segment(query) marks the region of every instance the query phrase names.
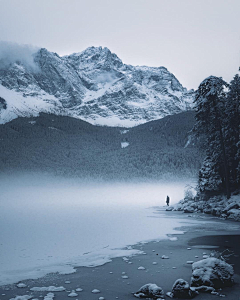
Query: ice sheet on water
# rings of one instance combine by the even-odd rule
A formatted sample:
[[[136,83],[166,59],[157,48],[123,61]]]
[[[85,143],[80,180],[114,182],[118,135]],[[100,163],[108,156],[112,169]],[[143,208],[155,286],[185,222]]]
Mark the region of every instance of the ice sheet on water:
[[[32,296],[28,295],[23,295],[21,296],[17,296],[14,298],[8,299],[11,300],[27,300],[32,299]]]
[[[33,291],[44,292],[44,291],[51,292],[56,292],[65,291],[66,289],[62,286],[57,287],[55,286],[50,286],[48,287],[34,287],[29,290]]]
[[[170,184],[109,184],[83,183],[47,178],[33,178],[21,176],[16,178],[1,178],[0,183],[1,197],[7,201],[1,201],[0,220],[0,228],[1,250],[3,254],[0,258],[0,284],[7,284],[26,279],[33,279],[41,277],[48,273],[57,272],[61,274],[67,274],[75,272],[75,266],[98,266],[110,261],[115,257],[124,257],[125,262],[132,256],[142,252],[129,246],[141,242],[145,243],[155,239],[161,240],[167,238],[167,234],[180,234],[184,231],[175,231],[174,228],[181,226],[181,220],[168,218],[162,211],[155,215],[155,209],[145,209],[151,205],[156,206],[156,203],[165,204],[165,192],[172,189]],[[184,190],[184,185],[179,185],[178,189],[175,182],[176,198],[181,188]],[[192,220],[187,223],[196,223],[196,220]],[[139,228],[136,232],[136,223]],[[170,199],[174,202],[174,196]]]

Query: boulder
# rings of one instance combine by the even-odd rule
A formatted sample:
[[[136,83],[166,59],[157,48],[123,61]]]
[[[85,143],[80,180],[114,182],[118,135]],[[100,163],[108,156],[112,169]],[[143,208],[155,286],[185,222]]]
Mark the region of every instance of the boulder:
[[[213,208],[212,211],[212,215],[220,217],[218,216],[221,216],[222,212],[222,209],[220,208]]]
[[[203,211],[205,214],[211,214],[212,213],[212,209],[210,208],[204,208]]]
[[[228,218],[231,219],[235,220],[236,221],[240,221],[240,210],[238,209],[232,209],[228,211]]]
[[[233,278],[234,272],[233,267],[224,261],[213,257],[211,257],[199,261],[192,264],[192,271],[191,286],[197,286],[195,287],[202,286],[209,286],[214,288],[217,289],[221,288],[225,286],[231,286],[233,283]]]
[[[227,213],[231,210],[234,209],[238,209],[239,208],[239,204],[235,202],[233,202],[229,204],[224,208],[223,213]]]
[[[154,298],[152,299],[164,298],[164,292],[162,288],[157,286],[158,285],[150,283],[142,286],[134,295],[135,297],[140,298]]]
[[[171,211],[175,208],[172,206],[170,206],[166,208],[166,211]]]
[[[171,294],[173,298],[186,299],[191,299],[197,295],[198,293],[193,290],[192,291],[188,282],[182,279],[177,279],[173,285],[172,289],[172,293]]]
[[[184,213],[193,213],[195,209],[193,207],[189,206],[190,207],[185,207],[184,209]]]

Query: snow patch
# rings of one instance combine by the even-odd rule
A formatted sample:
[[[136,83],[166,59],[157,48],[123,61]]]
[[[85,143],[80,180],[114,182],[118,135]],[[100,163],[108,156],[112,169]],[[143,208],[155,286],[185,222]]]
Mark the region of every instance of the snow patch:
[[[125,148],[129,146],[130,143],[128,142],[121,142],[121,148]]]
[[[27,117],[38,116],[40,111],[41,112],[53,113],[63,109],[62,105],[57,98],[51,95],[44,93],[40,90],[38,95],[34,96],[23,96],[23,94],[6,88],[0,84],[0,96],[6,100],[7,104],[7,108],[0,110],[0,124],[3,124],[19,117]]]

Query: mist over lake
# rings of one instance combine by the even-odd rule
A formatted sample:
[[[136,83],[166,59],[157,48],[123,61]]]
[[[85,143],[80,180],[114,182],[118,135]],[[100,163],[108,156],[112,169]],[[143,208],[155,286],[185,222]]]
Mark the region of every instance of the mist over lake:
[[[131,248],[124,250],[119,249],[142,241],[166,238],[166,234],[174,233],[173,229],[179,225],[179,219],[161,218],[156,215],[153,206],[161,206],[165,205],[166,194],[170,196],[171,205],[175,203],[183,197],[184,189],[186,182],[124,183],[82,182],[77,180],[35,175],[9,176],[1,178],[0,187],[1,191],[0,218],[1,234],[0,232],[1,245],[0,280],[1,284],[12,282],[26,278],[34,278],[53,271],[66,272],[73,272],[73,266],[82,265],[96,265],[104,263],[111,257],[122,255],[130,255],[136,253]]]

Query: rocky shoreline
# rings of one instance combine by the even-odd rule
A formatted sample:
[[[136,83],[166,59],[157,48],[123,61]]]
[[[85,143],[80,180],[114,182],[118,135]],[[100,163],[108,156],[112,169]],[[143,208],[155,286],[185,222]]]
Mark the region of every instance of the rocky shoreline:
[[[142,286],[151,282],[156,284],[164,290],[165,298],[167,293],[172,291],[172,287],[175,281],[181,278],[185,281],[190,283],[192,274],[192,268],[193,264],[204,258],[204,254],[210,256],[214,249],[221,252],[226,248],[234,250],[235,255],[230,257],[228,261],[234,267],[234,285],[231,287],[225,287],[220,292],[222,297],[226,296],[228,300],[235,300],[238,296],[240,285],[240,271],[238,262],[240,251],[237,241],[239,240],[239,224],[231,221],[223,221],[216,218],[212,218],[208,215],[199,216],[199,223],[196,217],[195,225],[189,224],[187,215],[176,212],[164,213],[171,218],[181,217],[183,225],[181,228],[186,234],[174,234],[163,240],[137,244],[132,247],[142,251],[144,254],[129,257],[115,258],[109,263],[96,267],[89,268],[85,267],[77,267],[75,273],[64,275],[56,273],[34,280],[25,280],[16,284],[0,287],[1,299],[27,300],[28,299],[50,299],[63,300],[72,298],[75,299],[86,299],[90,300],[105,299],[134,300],[134,295]],[[201,300],[216,299],[216,295],[209,293],[201,293],[195,298]]]
[[[199,200],[192,198],[185,198],[175,205],[167,207],[165,211],[182,211],[185,213],[199,213],[210,214],[214,216],[220,217],[222,219],[227,219],[236,221],[240,221],[240,194],[236,194],[238,195],[234,195],[228,200],[225,195],[220,195],[212,197],[207,200]]]

